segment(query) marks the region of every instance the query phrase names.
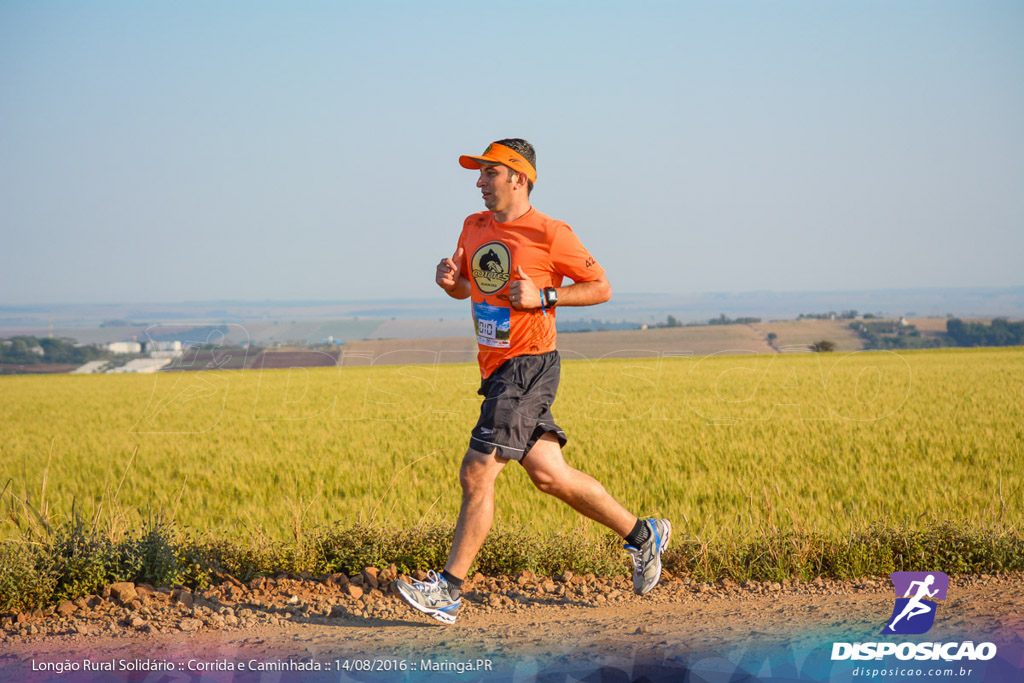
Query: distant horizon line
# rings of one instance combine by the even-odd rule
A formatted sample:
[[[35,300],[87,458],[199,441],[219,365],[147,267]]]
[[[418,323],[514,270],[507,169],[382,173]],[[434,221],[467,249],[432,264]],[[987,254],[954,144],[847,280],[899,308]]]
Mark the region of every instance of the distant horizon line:
[[[425,297],[400,297],[333,299],[296,298],[232,299],[133,300],[82,301],[78,302],[60,301],[29,303],[0,303],[0,311],[15,311],[45,307],[151,305],[290,305],[387,304],[429,301],[436,303],[439,299],[435,296]],[[739,290],[711,290],[680,292],[654,291],[627,291],[615,294],[613,298],[646,296],[675,297],[697,296],[783,295],[814,294],[818,295],[843,294],[932,292],[945,291],[984,292],[1024,290],[1024,284],[999,286],[985,285],[951,286],[889,287],[846,289],[809,289],[787,290],[763,289]]]

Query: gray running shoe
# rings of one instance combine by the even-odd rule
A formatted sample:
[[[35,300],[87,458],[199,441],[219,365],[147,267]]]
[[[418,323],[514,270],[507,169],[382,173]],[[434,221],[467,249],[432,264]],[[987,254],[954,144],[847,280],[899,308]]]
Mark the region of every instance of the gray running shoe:
[[[400,580],[396,580],[396,587],[402,598],[417,610],[431,616],[440,621],[447,624],[453,624],[461,604],[461,596],[457,599],[452,599],[448,584],[444,577],[430,569],[427,580],[410,584]]]
[[[650,528],[650,538],[638,548],[628,544],[624,545],[624,549],[631,555],[634,567],[633,576],[634,592],[639,595],[647,594],[656,586],[660,579],[662,567],[661,556],[669,542],[671,534],[671,526],[668,520],[660,519],[645,520]]]

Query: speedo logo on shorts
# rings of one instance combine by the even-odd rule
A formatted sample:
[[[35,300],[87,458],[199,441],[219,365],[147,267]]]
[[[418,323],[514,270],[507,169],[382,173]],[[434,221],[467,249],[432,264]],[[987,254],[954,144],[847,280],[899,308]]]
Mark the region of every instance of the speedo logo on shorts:
[[[508,283],[511,274],[510,263],[510,251],[504,243],[495,241],[483,245],[477,249],[472,258],[471,265],[472,276],[479,290],[485,294],[491,294],[500,290]]]

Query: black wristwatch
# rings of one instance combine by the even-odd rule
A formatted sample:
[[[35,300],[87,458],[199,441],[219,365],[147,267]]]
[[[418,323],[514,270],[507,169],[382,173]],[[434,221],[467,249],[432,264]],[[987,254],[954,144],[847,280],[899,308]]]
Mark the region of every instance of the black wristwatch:
[[[543,298],[543,303],[545,308],[552,308],[556,306],[558,302],[557,290],[552,287],[547,287],[542,290]]]

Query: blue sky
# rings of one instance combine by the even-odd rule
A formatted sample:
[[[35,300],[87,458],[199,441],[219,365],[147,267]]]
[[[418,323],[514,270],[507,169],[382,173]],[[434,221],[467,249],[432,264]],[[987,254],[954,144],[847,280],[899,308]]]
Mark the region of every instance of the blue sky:
[[[4,247],[0,304],[239,299],[349,299],[444,296],[432,282],[436,261],[452,253],[464,215],[482,209],[473,172],[458,167],[458,154],[479,152],[494,138],[525,136],[539,151],[535,207],[571,224],[600,262],[617,292],[779,291],[1022,284],[1024,243],[1024,4],[1018,2],[392,3],[18,2],[0,3],[0,226]]]

